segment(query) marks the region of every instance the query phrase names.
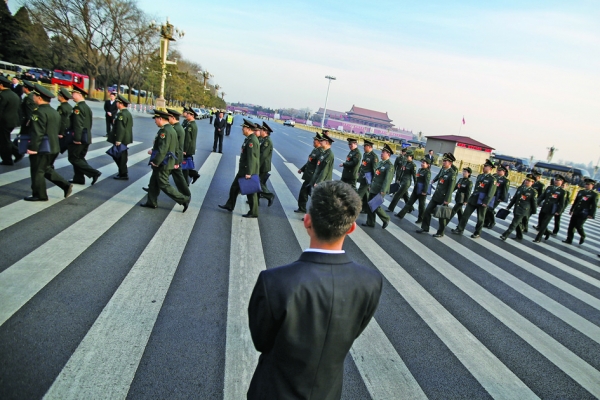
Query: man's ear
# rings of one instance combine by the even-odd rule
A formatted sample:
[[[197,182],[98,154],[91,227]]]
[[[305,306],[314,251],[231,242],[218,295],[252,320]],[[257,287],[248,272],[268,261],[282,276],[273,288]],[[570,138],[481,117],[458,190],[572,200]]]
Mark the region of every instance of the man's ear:
[[[303,221],[305,229],[310,230],[312,229],[312,220],[310,214],[306,213]]]
[[[346,235],[348,235],[355,231],[355,230],[357,226],[356,221],[354,221],[351,226],[346,233]]]

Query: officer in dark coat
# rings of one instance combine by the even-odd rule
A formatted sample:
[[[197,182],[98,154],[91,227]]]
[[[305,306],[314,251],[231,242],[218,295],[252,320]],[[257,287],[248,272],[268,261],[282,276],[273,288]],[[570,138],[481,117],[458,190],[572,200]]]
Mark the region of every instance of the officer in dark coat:
[[[19,161],[23,156],[18,152],[18,148],[11,140],[11,133],[15,127],[20,125],[19,114],[19,110],[21,102],[20,98],[10,89],[10,82],[5,76],[0,76],[0,156],[2,160],[0,165],[14,165],[13,156],[15,157],[15,161]]]
[[[90,108],[85,102],[84,96],[88,93],[79,87],[73,87],[72,94],[73,99],[76,103],[71,116],[71,123],[73,131],[73,141],[68,147],[68,160],[73,165],[74,173],[73,178],[68,182],[76,184],[84,184],[86,176],[92,179],[91,185],[94,185],[102,173],[91,167],[85,159],[89,146],[92,142],[92,124],[93,114]]]
[[[434,151],[429,149],[428,154],[427,153],[424,157],[424,158],[428,163],[430,169],[432,164],[433,166],[434,162]]]
[[[226,120],[223,116],[223,112],[219,112],[217,116],[213,125],[214,127],[214,133],[213,152],[217,152],[217,143],[218,145],[218,152],[222,154],[223,139],[226,127]],[[212,121],[212,116],[211,119]]]
[[[489,205],[493,201],[496,189],[495,178],[491,174],[492,169],[495,167],[493,162],[487,159],[483,166],[483,173],[478,175],[473,193],[469,198],[466,204],[466,208],[462,217],[459,222],[458,227],[450,231],[455,234],[462,234],[472,213],[477,209],[477,221],[474,233],[470,236],[473,238],[479,238],[485,219],[485,214]]]
[[[417,170],[416,165],[413,160],[413,150],[402,149],[403,153],[403,156],[399,156],[394,163],[394,168],[396,177],[396,181],[399,185],[399,189],[394,195],[387,210],[389,212],[393,212],[401,197],[403,199],[405,204],[409,202],[408,191],[412,183],[416,183],[416,172]],[[402,160],[399,164],[398,159]]]
[[[532,187],[537,193],[537,199],[538,199],[542,196],[545,186],[543,182],[541,180],[541,174],[535,170],[531,172],[535,179],[535,181]],[[529,216],[525,216],[522,220],[523,231],[524,233],[528,232],[528,230]]]
[[[456,172],[452,167],[453,162],[456,160],[452,153],[444,153],[443,158],[442,167],[438,175],[438,179],[435,191],[432,196],[423,214],[421,228],[417,230],[417,233],[421,233],[428,232],[430,227],[431,217],[437,207],[442,205],[446,206],[450,203],[456,180]],[[440,217],[439,222],[438,231],[432,236],[438,238],[443,237],[445,228],[449,220]]]
[[[565,201],[566,198],[564,189],[561,186],[565,179],[560,175],[555,175],[553,185],[548,186],[542,195],[538,200],[538,206],[541,205],[541,207],[537,225],[538,233],[533,241],[540,244],[542,236],[544,236],[547,241],[551,233],[547,228],[554,215],[558,215],[563,212],[567,205]]]
[[[29,201],[48,201],[45,178],[63,190],[65,199],[71,194],[73,185],[68,183],[64,178],[55,171],[53,164],[59,153],[60,148],[58,136],[61,122],[59,113],[48,104],[54,96],[54,94],[39,84],[36,84],[32,96],[36,104],[36,108],[31,117],[29,133],[31,136],[27,149],[29,155],[30,165],[32,195],[25,197],[24,200]]]
[[[196,150],[197,131],[198,131],[195,119],[197,117],[197,113],[190,107],[184,109],[184,121],[183,125],[185,132],[184,153],[184,157],[191,157],[192,161]],[[190,177],[192,179],[191,183],[194,184],[200,176],[197,170],[193,169],[182,170],[187,183]]]
[[[265,270],[260,273],[251,296],[248,308],[249,327],[254,345],[260,356],[246,397],[251,400],[278,399],[309,399],[332,400],[341,398],[344,370],[344,361],[355,339],[363,332],[377,309],[382,289],[383,281],[381,274],[374,269],[361,266],[351,261],[342,249],[345,236],[355,230],[357,217],[361,208],[361,202],[355,190],[341,181],[328,181],[319,184],[313,189],[311,206],[304,220],[304,225],[310,238],[310,248],[303,252],[298,261],[285,266]]]
[[[341,177],[341,181],[347,183],[356,189],[356,184],[358,176],[358,172],[361,164],[361,154],[357,147],[358,147],[357,139],[352,138],[347,139],[350,150],[347,156],[345,161],[338,166],[343,168]]]
[[[117,108],[117,112],[113,114],[114,118],[113,126],[111,131],[108,135],[108,141],[117,146],[122,144],[127,145],[133,143],[133,118],[127,107],[129,105],[129,101],[123,96],[119,94],[116,100]],[[128,150],[123,150],[120,155],[119,158],[115,161],[118,167],[118,174],[112,178],[119,180],[129,180],[127,167],[128,155]]]
[[[531,187],[536,178],[531,174],[527,174],[526,178],[522,186],[519,187],[506,208],[510,210],[514,205],[515,207],[513,220],[507,229],[500,237],[501,240],[505,241],[516,228],[516,238],[520,240],[523,238],[522,219],[536,213],[537,205],[537,191]]]
[[[383,198],[389,191],[390,185],[394,176],[394,169],[393,165],[389,159],[393,152],[389,145],[385,144],[381,154],[381,161],[377,164],[373,180],[369,189],[369,201],[379,195]],[[382,228],[384,229],[389,225],[390,218],[380,205],[372,212],[370,206],[367,213],[367,222],[362,224],[363,226],[374,227],[375,225],[375,215],[379,216],[382,221]]]
[[[28,134],[29,130],[30,122],[33,112],[37,107],[33,99],[34,84],[29,81],[25,81],[23,86],[25,95],[21,102],[20,114],[21,118],[21,129],[20,134]]]
[[[326,132],[324,131],[321,136],[321,153],[317,162],[317,165],[311,181],[310,186],[315,186],[321,182],[332,180],[333,168],[335,159],[331,146],[334,140],[328,136]]]
[[[262,126],[260,126],[260,159],[259,176],[261,184],[261,189],[262,191],[259,196],[261,198],[267,198],[269,208],[272,204],[274,199],[274,194],[270,192],[266,184],[270,174],[271,169],[273,146],[272,141],[270,136],[273,131],[267,123],[263,121]]]
[[[111,133],[118,109],[117,105],[116,94],[115,92],[111,92],[108,99],[104,102],[104,106],[106,127],[106,136],[108,137]]]
[[[415,184],[409,200],[400,211],[399,213],[395,214],[398,218],[403,219],[406,214],[411,212],[414,210],[413,205],[417,200],[419,201],[417,223],[421,223],[424,211],[425,211],[425,203],[430,184],[431,176],[430,165],[426,159],[421,159],[421,167],[417,172],[415,176],[416,178]]]
[[[598,193],[593,190],[594,186],[597,182],[592,179],[586,177],[584,180],[584,189],[579,191],[571,208],[569,213],[571,217],[568,228],[566,240],[563,241],[564,243],[571,244],[573,240],[575,231],[579,233],[580,237],[579,244],[583,244],[586,237],[583,227],[584,223],[589,219],[595,219],[595,215],[597,207],[597,201]]]
[[[243,118],[242,132],[246,138],[241,149],[238,172],[233,181],[230,189],[228,201],[223,205],[218,205],[218,207],[232,212],[235,207],[237,197],[240,193],[240,188],[238,180],[240,178],[250,179],[252,175],[258,175],[260,164],[260,144],[254,132],[258,129],[255,124]],[[248,202],[250,209],[248,213],[241,215],[246,218],[258,218],[258,195],[255,193],[247,196]]]
[[[554,218],[554,227],[551,234],[553,236],[557,236],[558,233],[560,229],[560,225],[561,219],[563,213],[562,213],[558,215],[554,215],[553,220]],[[568,183],[564,182],[561,186],[565,192],[565,209],[570,203],[571,202],[570,197],[570,193],[567,189],[567,184]]]
[[[509,193],[510,187],[510,181],[508,178],[508,169],[504,166],[500,165],[497,169],[497,173],[495,174],[496,184],[496,191],[494,196],[495,200],[494,199],[493,205],[489,206],[485,218],[484,227],[492,229],[495,225],[495,209],[499,204],[501,202],[508,202]]]
[[[68,90],[64,88],[60,88],[57,98],[60,104],[57,108],[57,110],[61,118],[61,122],[59,132],[59,139],[62,139],[67,132],[71,130],[71,116],[73,108],[69,103],[72,97]]]
[[[149,184],[147,199],[139,206],[156,209],[157,207],[157,199],[161,190],[178,204],[183,206],[183,213],[189,208],[190,196],[185,196],[172,187],[169,182],[169,177],[175,165],[175,154],[178,150],[177,134],[173,127],[169,124],[169,114],[159,110],[155,110],[153,118],[159,129],[153,143],[153,148],[147,152],[151,155],[150,164],[152,168],[152,173]]]
[[[303,182],[298,197],[298,209],[293,211],[297,213],[306,213],[306,206],[310,190],[310,182],[316,169],[317,163],[321,154],[321,134],[317,132],[313,140],[313,145],[314,147],[308,157],[308,161],[298,170],[299,175],[301,172]]]
[[[175,163],[173,168],[170,172],[176,187],[179,192],[186,197],[190,197],[191,194],[187,180],[186,180],[180,167],[183,158],[185,135],[184,129],[179,122],[179,119],[181,115],[178,111],[171,109],[166,109],[169,116],[169,122],[175,131],[177,143],[175,154]]]
[[[369,187],[374,176],[376,167],[379,161],[378,156],[373,151],[373,143],[365,139],[363,144],[364,148],[364,152],[359,170],[358,181],[359,184],[358,193],[363,203],[362,213],[367,213],[369,209],[368,203]]]
[[[469,167],[465,167],[463,170],[463,176],[457,180],[454,190],[456,192],[455,199],[455,204],[453,208],[450,221],[456,214],[459,222],[462,217],[463,213],[463,206],[467,201],[470,196],[472,191],[473,183],[470,178],[473,170]]]

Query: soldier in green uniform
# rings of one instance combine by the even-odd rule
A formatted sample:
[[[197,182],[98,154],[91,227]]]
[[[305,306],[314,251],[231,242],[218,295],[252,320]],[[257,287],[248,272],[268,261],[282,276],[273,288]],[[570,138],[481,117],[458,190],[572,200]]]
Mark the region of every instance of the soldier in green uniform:
[[[423,220],[423,214],[425,210],[425,205],[427,193],[430,185],[431,175],[430,165],[426,158],[421,160],[421,167],[415,175],[416,179],[411,196],[400,212],[395,215],[402,220],[406,214],[414,210],[413,205],[417,200],[419,201],[417,223],[421,223]]]
[[[536,213],[537,205],[537,191],[531,187],[536,178],[531,174],[527,174],[526,178],[522,185],[517,190],[515,194],[512,198],[507,207],[508,211],[515,205],[514,216],[512,222],[504,233],[500,237],[501,240],[505,241],[516,228],[516,238],[520,240],[523,238],[522,219]]]
[[[58,136],[61,122],[59,113],[49,105],[51,98],[54,98],[54,94],[39,84],[36,84],[32,93],[36,108],[31,117],[29,133],[31,136],[27,150],[30,162],[31,185],[32,195],[24,198],[27,201],[48,201],[45,178],[63,190],[65,199],[71,194],[73,185],[68,183],[64,178],[55,171],[53,164],[59,153],[60,148]],[[47,148],[43,148],[42,142],[47,140],[48,144]]]
[[[356,184],[358,175],[358,171],[360,167],[361,163],[361,152],[357,149],[358,145],[357,140],[353,138],[349,138],[347,139],[350,150],[347,156],[346,161],[338,166],[343,168],[342,172],[341,181],[347,183],[356,189]]]
[[[239,164],[238,172],[233,181],[230,189],[228,201],[223,205],[218,205],[218,207],[232,212],[235,206],[240,190],[238,179],[241,178],[250,179],[252,175],[256,175],[259,173],[260,155],[260,144],[254,132],[258,129],[255,124],[243,118],[242,132],[246,138],[241,148],[241,154]],[[258,195],[255,193],[247,196],[250,209],[248,213],[241,215],[246,218],[258,218]]]
[[[298,209],[293,211],[297,213],[307,213],[306,206],[310,189],[310,182],[314,173],[318,161],[321,154],[321,134],[317,132],[313,140],[313,145],[314,147],[308,157],[307,161],[298,171],[302,176],[303,183],[300,190],[298,198]]]
[[[57,108],[57,110],[61,118],[61,122],[59,132],[59,139],[63,139],[65,133],[71,129],[71,116],[73,108],[68,102],[73,98],[66,88],[60,88],[57,98],[60,104]]]
[[[377,164],[373,178],[369,188],[369,196],[368,201],[370,201],[374,198],[379,195],[383,198],[389,191],[390,185],[394,176],[394,168],[392,163],[389,159],[393,152],[389,145],[385,144],[381,154],[381,161]],[[386,229],[389,224],[390,218],[380,205],[374,212],[368,205],[367,222],[362,224],[363,226],[374,227],[376,222],[375,215],[379,216],[382,221],[382,228]]]
[[[436,208],[443,205],[446,206],[450,203],[456,180],[456,172],[452,167],[454,161],[456,160],[452,153],[445,153],[443,156],[442,167],[438,175],[438,181],[435,192],[433,194],[423,214],[421,228],[417,230],[417,233],[421,233],[428,232],[430,227],[431,217]],[[445,228],[449,220],[440,217],[438,231],[432,236],[438,238],[443,237]]]
[[[29,129],[32,113],[38,107],[33,99],[34,84],[29,81],[24,81],[23,90],[25,95],[21,102],[21,129],[20,134],[29,134]]]
[[[152,174],[150,179],[146,201],[139,206],[156,209],[158,196],[161,190],[178,204],[183,206],[183,212],[187,211],[190,201],[190,196],[184,196],[169,184],[169,178],[171,171],[175,165],[175,154],[178,150],[177,134],[174,129],[169,123],[169,114],[159,110],[155,110],[153,118],[159,129],[154,140],[153,148],[147,152],[151,155],[150,164],[152,168]]]
[[[566,198],[564,189],[561,188],[564,178],[560,175],[555,175],[553,182],[553,185],[548,186],[542,195],[538,200],[538,206],[541,205],[540,213],[538,220],[538,224],[536,228],[539,231],[534,240],[535,243],[540,243],[542,236],[545,236],[545,240],[548,240],[551,233],[547,228],[554,215],[558,215],[563,212],[567,205],[565,201]]]
[[[532,186],[533,189],[536,190],[537,194],[537,199],[538,199],[542,196],[545,186],[543,182],[541,180],[541,175],[540,173],[536,171],[532,171],[532,175],[534,176],[535,180],[535,181]],[[524,233],[528,232],[528,224],[529,216],[525,216],[522,220],[522,224],[523,230]]]
[[[494,199],[493,205],[489,206],[486,212],[484,227],[491,229],[495,226],[495,209],[499,204],[501,202],[508,202],[509,191],[510,187],[510,181],[508,178],[508,170],[505,166],[501,165],[497,167],[497,172],[494,176],[496,180],[496,191],[494,196],[495,200]]]
[[[452,233],[462,235],[472,213],[477,209],[477,221],[475,230],[471,237],[475,239],[480,237],[481,232],[485,218],[485,214],[488,206],[493,199],[496,190],[495,179],[490,173],[495,167],[493,162],[487,159],[483,166],[483,173],[479,174],[476,180],[474,191],[466,203],[466,208],[461,218],[457,227],[451,231]]]
[[[11,82],[4,76],[0,76],[0,156],[2,160],[1,165],[14,165],[15,161],[19,161],[23,156],[18,152],[18,148],[11,140],[11,133],[15,127],[19,125],[19,109],[21,102],[19,96],[10,89]],[[16,158],[13,162],[13,156]]]
[[[263,121],[262,126],[260,126],[260,161],[259,174],[261,185],[261,189],[262,191],[259,196],[261,198],[267,198],[269,208],[272,204],[274,199],[274,194],[269,191],[266,183],[269,177],[269,172],[271,171],[271,167],[273,147],[272,141],[270,135],[273,131],[267,123]]]
[[[554,215],[553,220],[554,218],[554,227],[551,234],[553,236],[557,236],[558,233],[560,229],[560,225],[562,214],[561,212],[559,215]],[[570,203],[570,192],[566,189],[568,189],[568,185],[565,181],[561,186],[565,192],[565,209]]]
[[[198,129],[195,120],[197,113],[190,107],[185,109],[183,114],[185,119],[184,124],[185,135],[184,148],[184,156],[193,158],[195,154],[197,134]],[[192,179],[191,183],[194,184],[200,176],[198,172],[194,169],[187,169],[182,171],[187,183],[190,177]]]
[[[417,170],[416,165],[413,160],[413,151],[411,150],[402,149],[404,155],[397,158],[394,164],[394,168],[396,177],[396,181],[399,185],[399,189],[394,195],[387,210],[389,212],[393,212],[401,197],[403,199],[405,204],[409,202],[408,191],[412,183],[416,183],[416,172]],[[398,159],[402,159],[401,163],[398,163]],[[411,208],[410,212],[412,212]]]
[[[321,141],[320,139],[322,152],[319,157],[316,168],[311,181],[310,186],[313,187],[319,183],[324,181],[328,181],[332,180],[333,164],[335,160],[333,152],[331,149],[331,145],[335,141],[327,135],[328,134],[323,131]]]
[[[92,142],[92,121],[93,115],[91,110],[85,102],[84,96],[88,94],[86,91],[75,86],[72,91],[72,95],[73,99],[76,103],[71,116],[71,123],[73,131],[73,142],[68,145],[68,161],[73,165],[74,173],[73,178],[68,182],[76,184],[84,184],[86,176],[92,179],[91,185],[94,185],[102,173],[91,167],[85,159],[89,146]]]
[[[365,139],[363,144],[364,148],[364,152],[359,170],[358,181],[359,184],[358,193],[363,205],[362,213],[367,213],[369,209],[368,202],[369,187],[375,174],[375,169],[379,161],[378,156],[373,151],[373,143]]]
[[[176,136],[177,144],[175,154],[176,160],[173,168],[170,172],[176,187],[178,191],[186,197],[190,197],[191,194],[188,183],[183,174],[183,172],[180,168],[183,157],[185,137],[185,133],[184,129],[179,122],[179,119],[181,115],[178,111],[171,109],[167,109],[170,124],[176,132]]]
[[[122,144],[127,145],[133,143],[133,118],[127,107],[129,105],[129,101],[123,96],[119,94],[116,99],[116,103],[118,111],[114,117],[113,127],[108,135],[108,139],[107,140],[117,146]],[[114,179],[121,180],[129,180],[127,167],[128,155],[128,150],[125,150],[120,153],[119,159],[115,161],[118,167],[118,174],[113,177]]]
[[[589,219],[595,219],[595,215],[597,206],[597,201],[598,193],[593,190],[594,186],[597,182],[592,179],[586,177],[584,180],[584,190],[579,191],[571,208],[569,213],[571,217],[568,228],[566,240],[563,241],[564,243],[571,244],[573,240],[575,231],[579,233],[580,237],[579,244],[583,244],[586,237],[583,227],[584,223]]]
[[[453,208],[450,221],[456,214],[459,222],[462,217],[463,213],[462,209],[464,205],[467,201],[472,191],[473,183],[470,178],[473,170],[469,167],[465,167],[467,168],[463,168],[463,177],[458,180],[455,186],[454,191],[456,191],[455,200],[455,204]]]

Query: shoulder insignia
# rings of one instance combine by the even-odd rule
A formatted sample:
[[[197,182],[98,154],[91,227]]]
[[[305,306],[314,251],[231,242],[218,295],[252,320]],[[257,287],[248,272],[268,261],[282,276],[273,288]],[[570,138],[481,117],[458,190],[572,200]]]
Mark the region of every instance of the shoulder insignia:
[[[165,137],[165,133],[161,133],[160,135],[161,139],[164,139]]]
[[[123,120],[123,117],[120,115],[118,119],[121,120]]]
[[[250,142],[249,147],[253,147],[253,143],[251,143]]]
[[[38,116],[35,114],[33,114],[31,119],[33,120],[31,121],[36,121],[38,120]]]
[[[72,111],[76,114],[79,114],[80,112],[80,110],[78,109],[76,109]]]

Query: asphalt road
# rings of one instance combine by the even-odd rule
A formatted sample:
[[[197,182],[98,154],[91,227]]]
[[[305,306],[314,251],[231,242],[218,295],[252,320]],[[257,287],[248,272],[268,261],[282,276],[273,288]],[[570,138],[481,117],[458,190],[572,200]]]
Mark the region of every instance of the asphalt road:
[[[147,153],[157,129],[149,115],[134,113],[134,143],[130,150],[129,182],[112,180],[117,168],[107,154],[101,104],[92,104],[95,115],[89,163],[104,172],[95,186],[80,186],[68,200],[49,186],[50,202],[30,204],[21,199],[31,193],[27,158],[13,167],[0,166],[0,399],[158,398],[243,399],[258,356],[252,346],[247,327],[246,304],[259,270],[293,262],[309,243],[298,214],[293,213],[301,183],[296,170],[305,163],[312,146],[311,133],[271,122],[275,150],[270,188],[277,195],[272,208],[261,202],[259,220],[245,220],[246,203],[241,197],[232,215],[216,207],[226,201],[243,139],[237,116],[230,136],[225,138],[223,155],[212,153],[212,129],[207,120],[198,121],[199,130],[196,163],[202,176],[192,188],[192,205],[186,213],[162,193],[157,210],[139,207],[150,172]],[[400,220],[394,217],[388,229],[361,227],[346,240],[345,249],[356,262],[378,269],[385,277],[383,294],[375,318],[355,343],[345,363],[343,399],[458,398],[547,398],[580,399],[600,397],[600,265],[597,255],[600,239],[600,225],[594,221],[586,223],[588,238],[584,246],[562,244],[569,216],[564,216],[560,236],[538,245],[532,243],[534,230],[522,241],[497,239],[511,220],[501,221],[478,240],[449,234],[441,240],[416,233],[415,214]],[[58,172],[69,180],[73,174],[64,154],[56,162]],[[344,141],[333,144],[337,166],[349,151]]]

